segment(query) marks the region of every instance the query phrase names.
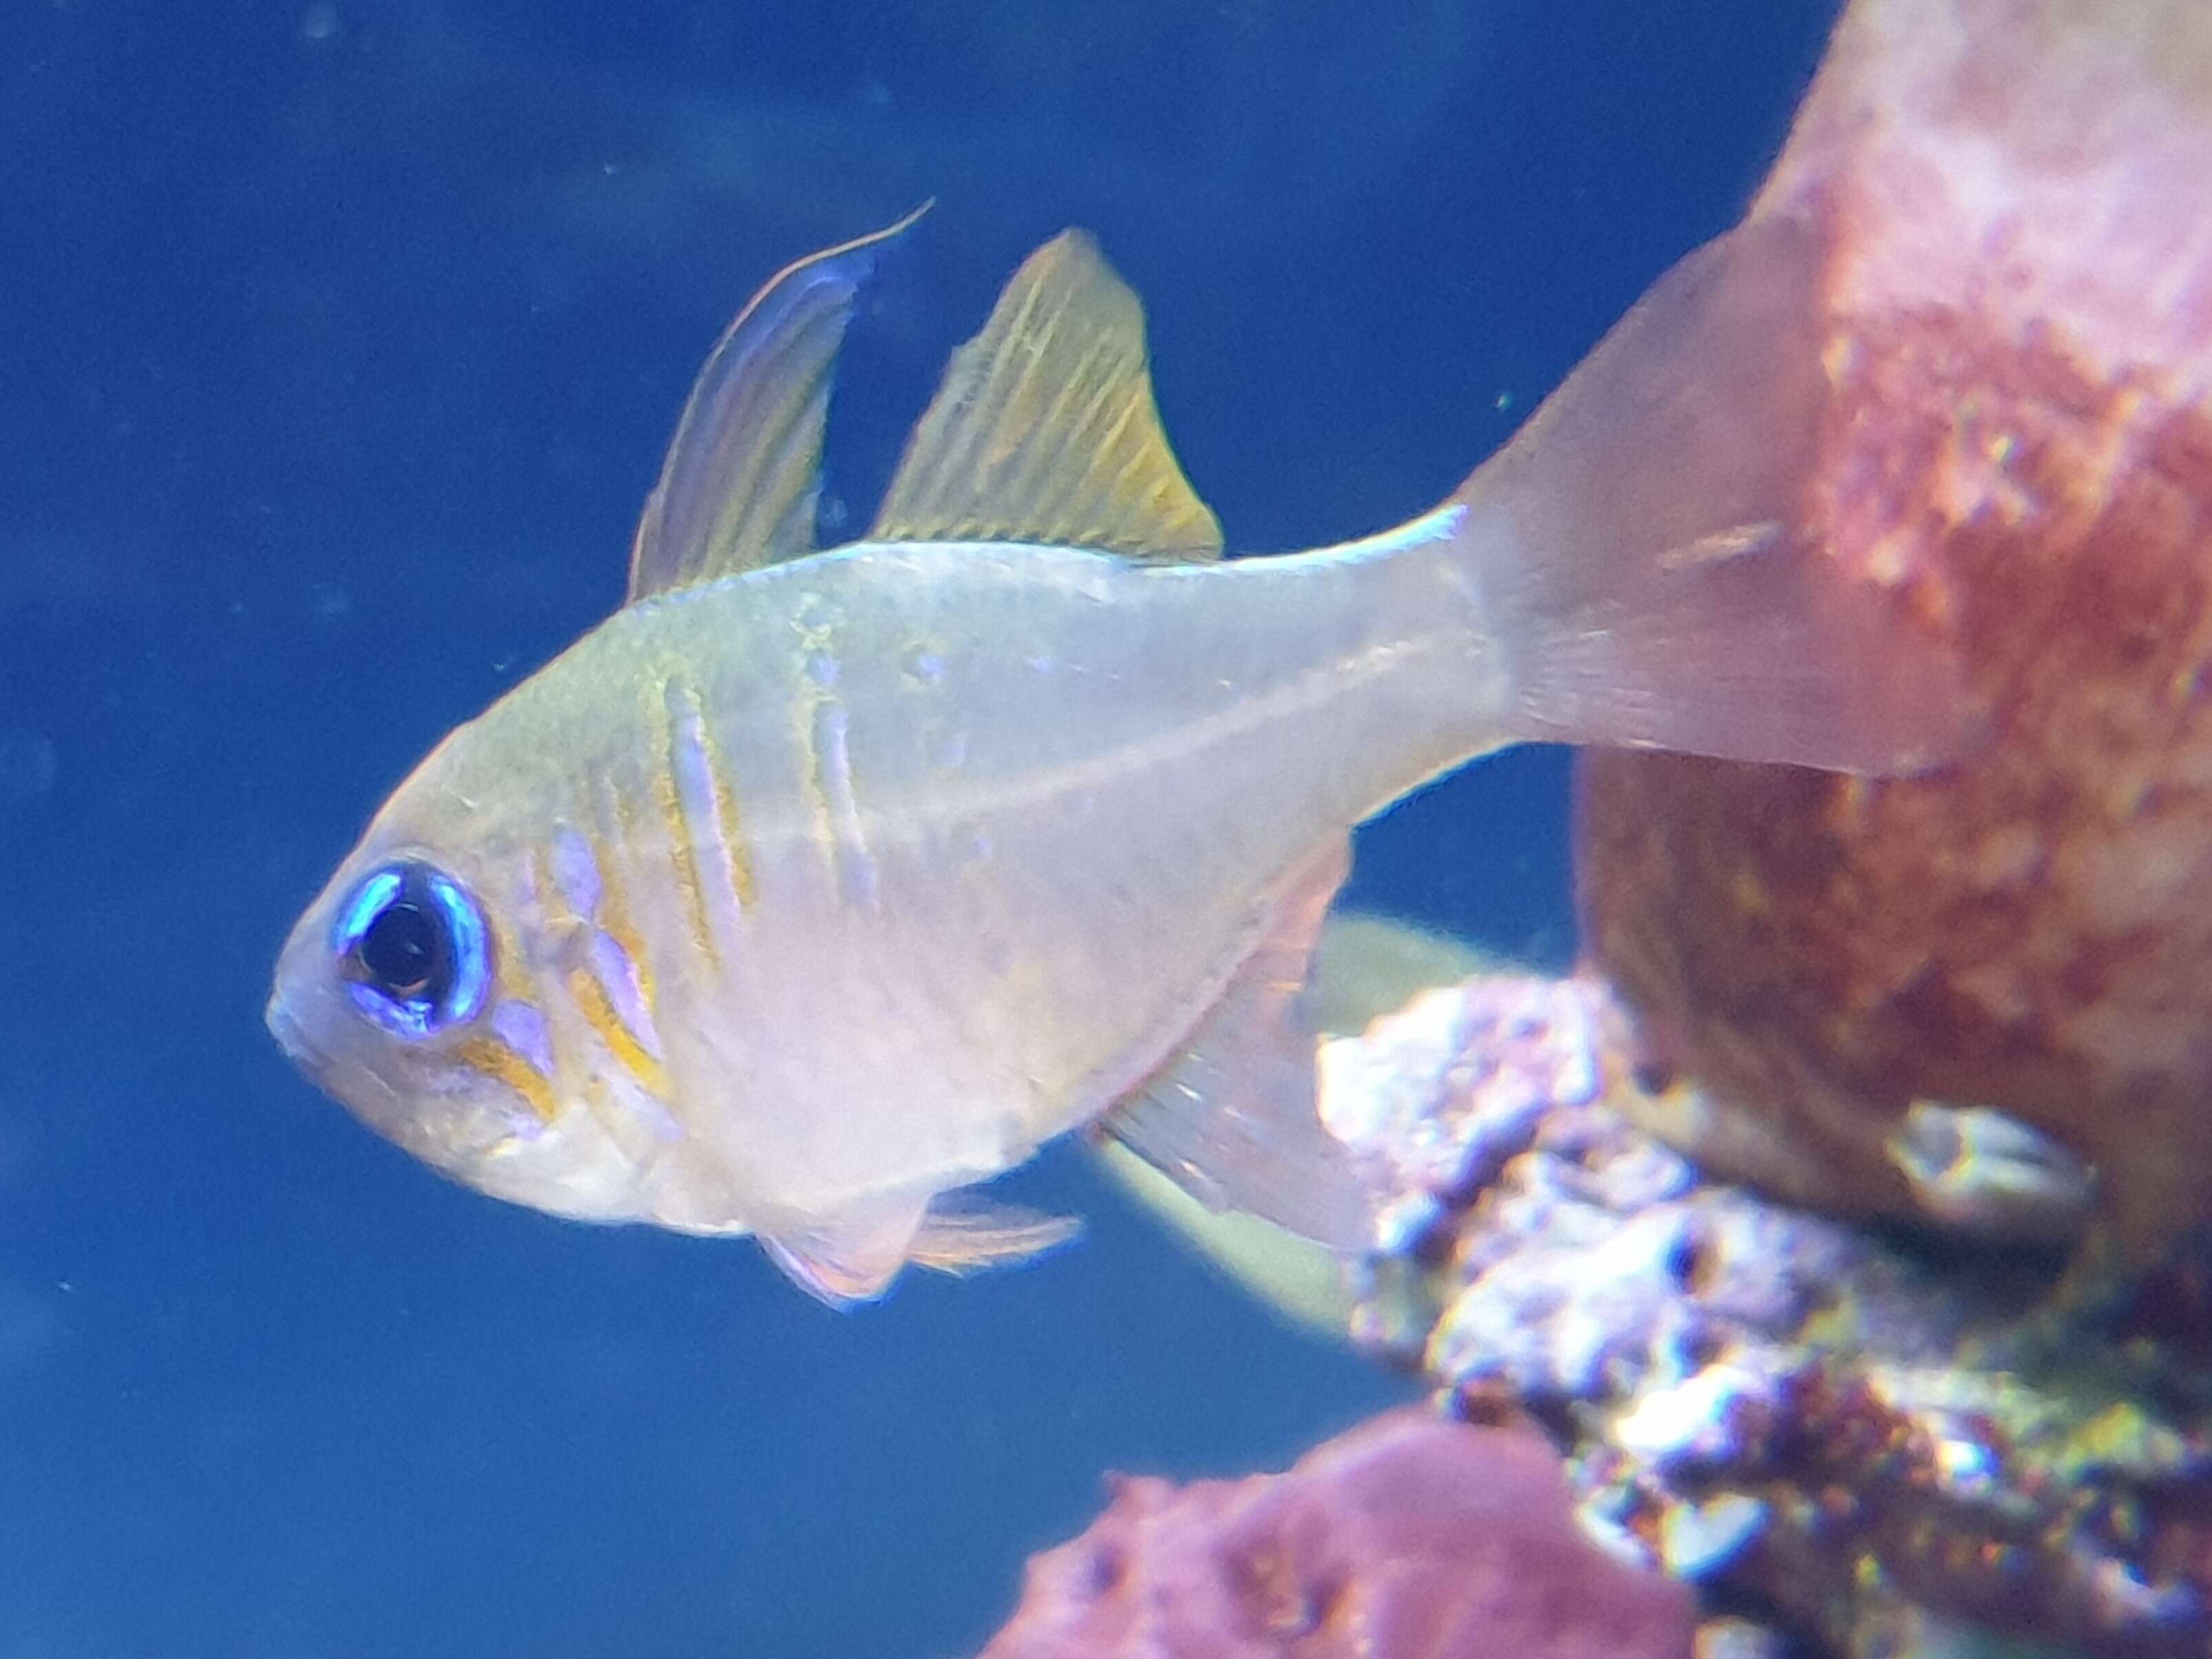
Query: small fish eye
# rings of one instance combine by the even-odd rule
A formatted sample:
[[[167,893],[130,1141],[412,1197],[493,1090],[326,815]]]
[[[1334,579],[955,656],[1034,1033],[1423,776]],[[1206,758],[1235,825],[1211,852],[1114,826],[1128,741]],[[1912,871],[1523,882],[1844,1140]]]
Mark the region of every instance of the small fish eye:
[[[404,1036],[420,1036],[472,1018],[483,1005],[490,975],[488,933],[481,912],[457,883],[426,864],[409,862],[383,867],[362,880],[340,911],[332,940],[355,1006],[379,1024]]]

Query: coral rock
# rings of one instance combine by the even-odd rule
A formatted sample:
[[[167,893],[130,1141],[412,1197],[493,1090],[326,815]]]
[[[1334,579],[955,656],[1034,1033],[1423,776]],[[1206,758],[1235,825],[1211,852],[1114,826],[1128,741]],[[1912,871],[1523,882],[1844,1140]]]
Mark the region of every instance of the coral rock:
[[[1079,1539],[1031,1560],[1021,1607],[982,1659],[1605,1659],[1688,1658],[1693,1638],[1690,1598],[1682,1587],[1601,1553],[1576,1525],[1558,1458],[1539,1438],[1405,1411],[1387,1414],[1311,1452],[1285,1474],[1177,1486],[1156,1478],[1122,1478],[1104,1514]]]
[[[1652,1115],[1695,1119],[1695,1091],[1676,1082],[1660,1097],[1623,1042],[1624,1022],[1602,982],[1491,974],[1426,995],[1325,1052],[1323,1116],[1380,1179],[1402,1230],[1350,1325],[1361,1342],[1419,1366],[1474,1414],[1533,1419],[1561,1439],[1583,1522],[1626,1553],[1664,1569],[1834,1659],[1995,1653],[2014,1640],[2103,1659],[2203,1659],[2212,1634],[2212,1382],[2197,1358],[2126,1336],[2130,1300],[2077,1263],[2069,1294],[2053,1295],[2057,1256],[2021,1250],[1918,1253],[1839,1219],[1717,1180],[1635,1125]],[[2055,1184],[2028,1131],[1971,1121],[1951,1126],[1992,1165],[1977,1177],[2014,1198]],[[1431,1321],[1425,1337],[1401,1335],[1404,1273],[1419,1279]],[[1701,1634],[1704,1654],[1759,1651],[1755,1632],[1718,1626]]]
[[[1590,952],[1638,1014],[1653,1057],[1691,1073],[1741,1116],[1694,1150],[1786,1194],[1842,1208],[1942,1215],[1893,1146],[1914,1101],[2001,1108],[2090,1164],[2125,1242],[2157,1248],[2212,1209],[2212,14],[2197,0],[1854,0],[1754,214],[1811,221],[1828,246],[1819,291],[1830,404],[1797,527],[1854,577],[1887,588],[1915,626],[1952,641],[1992,728],[1989,745],[1950,771],[1885,783],[1641,754],[1590,756],[1582,769],[1578,864]]]

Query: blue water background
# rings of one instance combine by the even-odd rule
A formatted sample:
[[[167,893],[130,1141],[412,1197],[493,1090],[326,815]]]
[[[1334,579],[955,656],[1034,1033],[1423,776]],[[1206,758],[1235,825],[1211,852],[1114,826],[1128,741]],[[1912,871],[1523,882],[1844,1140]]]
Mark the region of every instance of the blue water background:
[[[1085,1243],[1039,1267],[960,1284],[917,1275],[882,1307],[839,1317],[781,1284],[751,1246],[562,1224],[450,1188],[366,1133],[287,1070],[258,1020],[273,949],[376,803],[428,745],[615,605],[632,522],[691,374],[722,321],[771,269],[937,196],[938,211],[878,285],[837,409],[836,492],[859,517],[937,368],[1026,249],[1068,222],[1089,224],[1149,302],[1161,403],[1188,471],[1243,550],[1307,545],[1395,523],[1445,494],[1668,261],[1732,220],[1784,131],[1832,9],[1773,0],[854,1],[714,5],[505,0],[24,0],[0,13],[0,1659],[128,1656],[953,1656],[973,1650],[1012,1601],[1022,1555],[1081,1526],[1110,1467],[1191,1474],[1276,1465],[1407,1388],[1272,1321],[1132,1213],[1068,1148],[1016,1181],[1020,1197],[1090,1217]],[[1501,757],[1403,807],[1364,839],[1355,895],[1554,962],[1569,953],[1562,757]]]

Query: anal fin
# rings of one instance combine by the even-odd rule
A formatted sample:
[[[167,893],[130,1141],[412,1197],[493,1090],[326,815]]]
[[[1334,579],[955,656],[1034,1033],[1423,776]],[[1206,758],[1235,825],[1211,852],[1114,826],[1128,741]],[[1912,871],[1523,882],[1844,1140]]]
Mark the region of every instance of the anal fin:
[[[1322,1124],[1316,1103],[1316,1034],[1307,988],[1314,948],[1331,899],[1349,871],[1349,844],[1338,841],[1296,872],[1270,900],[1255,946],[1238,966],[1176,1059],[1102,1121],[1102,1129],[1211,1208],[1243,1210],[1312,1241],[1347,1252],[1372,1246],[1375,1202],[1350,1150]]]

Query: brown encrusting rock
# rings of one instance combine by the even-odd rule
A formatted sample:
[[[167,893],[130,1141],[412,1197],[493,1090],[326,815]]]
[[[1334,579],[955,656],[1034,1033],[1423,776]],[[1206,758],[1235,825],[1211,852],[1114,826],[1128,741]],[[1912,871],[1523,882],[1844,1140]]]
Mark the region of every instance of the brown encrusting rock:
[[[1590,958],[1633,1007],[1657,1068],[1691,1075],[1719,1105],[1694,1138],[1700,1158],[1800,1199],[1846,1209],[1949,1217],[1904,1133],[1913,1102],[2001,1109],[2094,1165],[2106,1211],[2141,1254],[2212,1213],[2212,12],[2192,0],[1857,0],[1751,216],[1810,219],[1827,246],[1820,283],[1830,402],[1799,527],[1852,576],[1891,588],[1905,625],[1954,641],[1990,728],[1987,745],[1949,771],[1881,783],[1647,754],[1592,754],[1581,763],[1578,867]]]

